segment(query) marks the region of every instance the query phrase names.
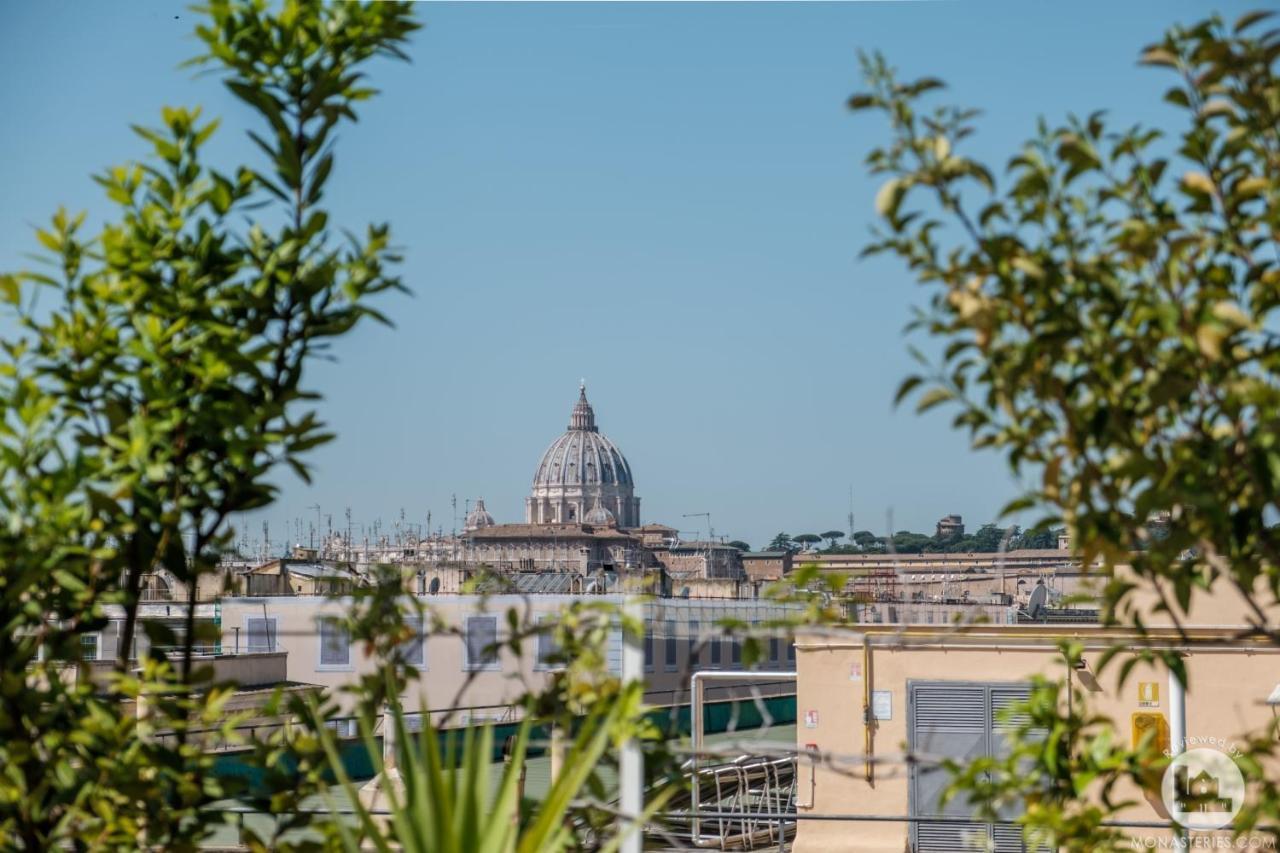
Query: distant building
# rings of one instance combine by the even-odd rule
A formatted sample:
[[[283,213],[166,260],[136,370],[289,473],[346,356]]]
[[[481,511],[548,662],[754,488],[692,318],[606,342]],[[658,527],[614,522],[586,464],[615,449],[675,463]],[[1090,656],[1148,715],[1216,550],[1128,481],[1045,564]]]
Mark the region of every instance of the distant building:
[[[1004,719],[1005,709],[1031,695],[1036,678],[1062,678],[1063,654],[1044,626],[993,618],[982,624],[956,624],[951,613],[931,627],[915,620],[908,640],[893,627],[810,628],[797,632],[797,712],[807,723],[797,730],[796,752],[834,758],[800,762],[796,773],[797,811],[803,816],[791,849],[799,853],[848,849],[856,831],[856,850],[877,853],[954,853],[965,850],[1025,851],[1021,826],[1012,820],[1023,811],[1021,802],[1008,802],[996,823],[983,823],[963,797],[943,798],[951,775],[941,769],[940,760],[960,756],[962,761],[1005,756],[1008,729],[1027,718]],[[1085,650],[1070,678],[1088,692],[1090,712],[1115,720],[1117,741],[1132,749],[1154,735],[1156,748],[1169,753],[1173,680],[1163,663],[1139,662],[1129,682],[1117,682],[1112,670],[1099,670],[1107,649],[1117,642],[1142,647],[1176,647],[1190,679],[1181,704],[1195,732],[1210,732],[1223,743],[1242,743],[1273,725],[1280,692],[1276,679],[1280,647],[1244,628],[1250,620],[1237,592],[1222,585],[1197,595],[1177,622],[1161,610],[1160,591],[1146,584],[1130,595],[1129,604],[1145,617],[1143,632],[1089,621],[1053,629]],[[1169,820],[1157,796],[1131,796],[1120,816],[1124,847],[1179,847],[1168,828],[1151,829]],[[1210,779],[1177,778],[1175,792],[1188,791],[1187,806],[1223,809]],[[1280,626],[1280,604],[1265,606],[1266,630]],[[1096,800],[1097,788],[1080,795],[1083,807]],[[867,818],[857,821],[834,819],[852,812]],[[1129,570],[1118,566],[1116,574],[1124,579]]]
[[[377,564],[448,566],[514,572],[644,572],[663,568],[674,579],[711,579],[739,581],[745,579],[740,550],[721,542],[683,542],[676,528],[654,523],[640,524],[640,498],[635,495],[633,472],[623,453],[597,428],[595,415],[582,386],[566,431],[553,441],[539,459],[525,507],[524,523],[500,524],[481,498],[468,510],[460,533],[410,536],[403,530],[374,542],[355,543],[350,535],[333,534],[318,549],[295,547],[290,560],[347,564],[360,573]],[[313,591],[300,580],[305,569],[293,570],[294,594]],[[225,567],[239,578],[253,568],[253,575],[280,574],[252,567]],[[256,584],[277,584],[285,581],[257,579]],[[282,587],[271,594],[288,594]]]
[[[681,542],[678,529],[659,524],[640,524],[640,498],[636,496],[631,466],[617,446],[599,431],[594,411],[582,385],[566,431],[551,443],[539,460],[525,507],[524,524],[499,524],[480,499],[468,514],[461,534],[451,548],[434,547],[435,561],[509,571],[643,572],[661,567],[674,579],[693,578],[738,580],[744,577],[740,550],[718,542]]]
[[[752,552],[741,554],[741,559],[746,576],[753,581],[776,581],[781,579],[792,571],[793,555],[789,550],[776,551]]]
[[[962,537],[965,530],[961,515],[955,514],[949,514],[940,519],[937,523],[936,528],[936,535],[938,539],[950,539]]]
[[[626,594],[616,583],[582,590],[578,575],[513,575],[513,589],[494,593],[406,595],[402,600],[406,622],[414,630],[404,646],[406,660],[419,670],[420,677],[409,682],[400,699],[411,716],[431,712],[437,725],[464,726],[483,721],[516,721],[522,716],[521,698],[527,690],[543,687],[564,664],[553,659],[558,651],[549,633],[520,638],[521,655],[512,653],[509,611],[531,626],[558,618],[564,609],[589,592],[599,601],[621,607]],[[224,653],[242,656],[275,655],[287,662],[287,681],[317,685],[349,712],[352,697],[338,689],[377,671],[383,663],[365,644],[354,640],[342,621],[353,609],[353,599],[310,595],[283,595],[224,599],[221,603],[221,646]],[[688,703],[689,675],[700,670],[745,670],[742,637],[728,635],[718,624],[726,619],[754,625],[782,621],[799,613],[801,606],[751,599],[708,600],[678,596],[646,596],[643,601],[645,702],[662,708]],[[762,657],[751,669],[784,671],[795,668],[794,649],[790,632],[759,628],[756,635],[763,638]],[[781,678],[776,684],[751,687],[731,683],[717,688],[716,701],[753,694],[782,695],[793,693],[792,683]],[[620,676],[623,638],[620,624],[609,629],[605,650],[609,673]]]

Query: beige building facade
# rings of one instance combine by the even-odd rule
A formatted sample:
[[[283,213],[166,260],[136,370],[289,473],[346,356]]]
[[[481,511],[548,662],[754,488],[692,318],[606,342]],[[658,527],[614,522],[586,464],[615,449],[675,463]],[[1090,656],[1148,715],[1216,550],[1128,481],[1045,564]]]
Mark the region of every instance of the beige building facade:
[[[985,839],[1001,850],[1023,850],[1016,825],[963,823],[973,812],[962,800],[940,806],[939,795],[949,778],[937,763],[943,757],[962,761],[1001,751],[1004,737],[1000,709],[1026,696],[1034,676],[1067,677],[1088,696],[1090,710],[1111,717],[1122,742],[1135,744],[1146,731],[1168,732],[1171,719],[1169,673],[1163,666],[1141,663],[1121,686],[1116,663],[1101,672],[1097,667],[1105,650],[1116,644],[1176,650],[1184,659],[1190,682],[1185,694],[1186,748],[1207,744],[1226,751],[1273,723],[1277,708],[1267,700],[1280,684],[1280,649],[1264,641],[1241,638],[1245,615],[1243,598],[1222,589],[1196,600],[1180,631],[1156,615],[1154,591],[1135,596],[1133,606],[1148,615],[1148,637],[1099,626],[984,625],[953,627],[905,625],[801,633],[797,640],[797,748],[800,755],[797,794],[799,825],[795,851],[866,851],[944,853],[973,849],[973,838]],[[1132,788],[1115,796],[1135,802],[1116,817],[1134,824],[1167,821],[1168,815],[1158,790]],[[1137,845],[1170,844],[1168,831],[1137,826],[1128,831]],[[1059,645],[1067,639],[1083,646],[1083,669],[1068,671]],[[865,821],[821,820],[839,815],[875,817]],[[1274,605],[1267,610],[1277,625]]]
[[[519,717],[517,701],[523,693],[545,687],[554,670],[550,640],[532,636],[521,642],[519,657],[504,645],[509,638],[507,612],[514,610],[521,625],[557,619],[566,607],[584,600],[583,595],[443,595],[405,597],[404,608],[410,620],[420,618],[418,639],[406,645],[406,656],[422,675],[401,697],[408,712],[430,712],[438,725],[466,725],[476,721],[510,721]],[[346,708],[341,688],[376,670],[380,664],[340,626],[354,605],[350,599],[307,596],[228,598],[221,603],[223,649],[232,654],[287,652],[288,680],[317,685]],[[762,626],[789,613],[795,606],[760,601],[645,597],[644,604],[646,701],[663,707],[688,702],[689,675],[702,669],[742,670],[742,639],[727,637],[718,625],[727,618]],[[791,670],[795,660],[790,636],[779,634],[763,638],[765,657],[759,669]],[[616,627],[610,634],[606,648],[609,672],[621,675],[622,631]],[[623,595],[607,594],[584,598],[622,606]],[[790,694],[795,688],[788,682],[774,691]]]

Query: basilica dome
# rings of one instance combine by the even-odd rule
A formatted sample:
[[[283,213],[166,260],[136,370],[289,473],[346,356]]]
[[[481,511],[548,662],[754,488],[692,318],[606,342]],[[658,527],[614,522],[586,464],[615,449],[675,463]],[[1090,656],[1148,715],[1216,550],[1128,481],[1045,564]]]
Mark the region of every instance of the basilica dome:
[[[602,505],[597,501],[584,518],[584,523],[592,525],[607,526],[612,526],[616,525],[616,519],[613,513]]]
[[[464,529],[467,531],[473,531],[483,527],[493,526],[495,523],[495,519],[486,509],[483,499],[479,499],[474,507],[467,515],[464,522]]]
[[[530,523],[580,523],[597,503],[615,518],[620,526],[637,526],[639,522],[639,500],[633,495],[634,483],[630,466],[622,452],[597,428],[594,412],[587,399],[584,385],[572,412],[568,429],[551,443],[540,459],[534,476],[530,498],[526,501],[526,520]]]

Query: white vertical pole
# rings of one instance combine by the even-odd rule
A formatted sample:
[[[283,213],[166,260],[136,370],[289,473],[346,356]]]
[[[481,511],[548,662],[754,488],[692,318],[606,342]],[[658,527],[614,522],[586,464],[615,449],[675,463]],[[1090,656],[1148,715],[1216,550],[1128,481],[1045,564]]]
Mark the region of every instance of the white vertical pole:
[[[1174,670],[1170,669],[1168,675],[1170,742],[1170,756],[1175,757],[1186,751],[1186,740],[1185,689]],[[1184,850],[1189,848],[1189,836],[1186,827],[1179,827],[1177,835]]]
[[[396,730],[392,708],[389,703],[384,705],[383,722],[383,757],[384,773],[388,774],[395,769],[397,762],[397,753]]]
[[[1171,752],[1171,756],[1175,757],[1185,751],[1186,737],[1185,697],[1183,685],[1174,671],[1170,670],[1168,675]]]
[[[703,673],[695,673],[691,678],[691,713],[690,717],[691,727],[691,776],[692,786],[691,790],[692,836],[693,844],[697,846],[701,843],[700,820],[698,816],[700,805],[699,757],[703,746],[703,722],[704,684]]]
[[[630,826],[625,829],[619,850],[623,853],[642,853],[643,829],[637,817],[643,812],[644,761],[640,741],[633,736],[623,744],[620,757],[620,809],[623,815],[631,816]],[[643,627],[641,633],[623,630],[622,665],[621,677],[624,685],[644,679]],[[643,603],[639,596],[629,595],[624,603],[623,612],[627,620],[642,625],[644,612]]]

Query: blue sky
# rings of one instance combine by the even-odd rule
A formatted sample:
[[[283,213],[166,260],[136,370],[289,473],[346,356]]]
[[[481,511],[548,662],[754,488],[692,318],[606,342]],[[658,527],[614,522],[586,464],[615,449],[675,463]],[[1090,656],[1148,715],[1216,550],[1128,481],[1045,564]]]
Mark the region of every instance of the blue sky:
[[[879,120],[847,113],[842,103],[859,85],[856,51],[878,48],[908,76],[938,75],[950,83],[949,99],[984,109],[974,151],[1000,164],[1032,130],[1036,119],[1106,108],[1123,120],[1167,124],[1173,114],[1158,101],[1167,79],[1134,63],[1139,49],[1174,21],[1192,21],[1210,8],[1193,2],[922,2],[918,3],[422,4],[412,65],[379,64],[374,77],[383,92],[341,136],[329,203],[342,225],[388,220],[407,257],[402,273],[414,296],[388,298],[381,306],[398,326],[361,328],[310,374],[340,440],[316,453],[312,487],[281,474],[282,501],[264,514],[278,543],[292,519],[314,520],[316,504],[339,525],[348,506],[357,525],[399,518],[451,528],[450,498],[483,498],[500,521],[517,521],[539,454],[565,426],[582,377],[602,428],[631,459],[644,516],[696,533],[704,522],[681,515],[711,511],[715,531],[759,545],[775,533],[844,529],[851,486],[858,528],[927,529],[945,512],[961,512],[972,526],[992,518],[1017,487],[999,457],[972,452],[943,409],[922,417],[891,407],[893,390],[912,367],[901,328],[925,295],[892,259],[857,260],[871,223],[875,184],[861,159],[886,133]],[[89,174],[143,153],[127,124],[155,122],[162,105],[199,104],[225,120],[210,155],[224,165],[255,156],[242,136],[251,118],[212,81],[175,66],[195,52],[193,13],[171,2],[71,3],[7,4],[0,27],[5,83],[0,89],[0,269],[22,268],[34,244],[30,228],[62,204],[101,215],[105,208]],[[1248,7],[1229,3],[1215,7],[1233,18]]]

